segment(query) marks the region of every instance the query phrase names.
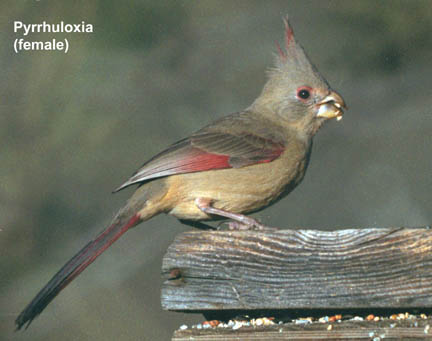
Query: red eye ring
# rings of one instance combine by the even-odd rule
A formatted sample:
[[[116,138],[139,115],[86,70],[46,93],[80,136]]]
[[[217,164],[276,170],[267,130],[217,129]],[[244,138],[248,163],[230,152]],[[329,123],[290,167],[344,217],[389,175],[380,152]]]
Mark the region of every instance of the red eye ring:
[[[304,101],[308,100],[311,96],[311,94],[312,88],[308,86],[302,86],[298,88],[297,91],[296,95],[299,100]]]

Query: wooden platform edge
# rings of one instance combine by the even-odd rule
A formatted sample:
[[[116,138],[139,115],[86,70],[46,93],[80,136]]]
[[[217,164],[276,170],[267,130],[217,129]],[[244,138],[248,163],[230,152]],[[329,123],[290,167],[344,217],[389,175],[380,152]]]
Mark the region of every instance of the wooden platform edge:
[[[202,341],[219,340],[229,341],[238,340],[319,340],[405,340],[432,339],[432,320],[430,317],[426,319],[420,319],[416,318],[412,319],[395,321],[388,319],[377,321],[354,321],[350,320],[331,323],[313,323],[306,325],[300,325],[293,323],[277,324],[269,326],[264,326],[232,327],[227,328],[189,329],[175,331],[172,340],[175,341],[198,340]]]
[[[252,231],[193,231],[180,234],[169,247],[163,259],[162,271],[165,281],[162,288],[161,299],[163,308],[169,310],[191,311],[275,309],[341,309],[378,307],[383,308],[432,308],[432,231],[430,227],[401,228],[383,228],[351,229],[331,231],[306,230]]]

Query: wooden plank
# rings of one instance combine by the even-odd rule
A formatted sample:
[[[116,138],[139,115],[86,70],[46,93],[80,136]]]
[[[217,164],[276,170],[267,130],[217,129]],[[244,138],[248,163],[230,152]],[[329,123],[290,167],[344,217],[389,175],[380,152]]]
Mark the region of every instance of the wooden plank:
[[[424,228],[351,229],[327,232],[315,230],[245,231],[196,231],[184,233],[178,236],[169,248],[163,260],[162,272],[166,279],[162,288],[162,305],[164,309],[185,311],[258,310],[317,309],[400,308],[432,308],[432,229]]]
[[[357,340],[411,340],[432,339],[432,321],[429,317],[428,319],[415,319],[396,321],[387,319],[383,321],[376,322],[372,321],[342,321],[339,323],[324,324],[320,323],[314,323],[307,325],[298,325],[291,323],[280,325],[265,326],[257,327],[243,327],[236,330],[229,328],[189,329],[175,331],[172,340],[175,341],[198,340],[203,341],[208,341],[259,340]]]

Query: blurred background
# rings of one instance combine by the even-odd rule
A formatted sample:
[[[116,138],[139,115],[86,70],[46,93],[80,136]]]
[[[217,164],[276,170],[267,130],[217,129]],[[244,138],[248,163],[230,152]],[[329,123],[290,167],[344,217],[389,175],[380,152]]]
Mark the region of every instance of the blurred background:
[[[52,302],[25,332],[14,333],[14,318],[59,268],[106,225],[134,190],[128,189],[112,196],[111,191],[124,181],[145,161],[163,148],[217,118],[247,107],[259,93],[265,81],[265,71],[272,65],[275,42],[283,39],[282,17],[288,13],[296,35],[317,67],[335,89],[343,95],[350,109],[341,122],[330,122],[316,135],[311,164],[303,183],[285,199],[254,216],[269,225],[291,228],[327,229],[427,225],[432,223],[431,198],[432,117],[431,113],[432,5],[430,1],[268,1],[253,0],[221,1],[83,1],[65,2],[44,0],[40,1],[3,1],[0,5],[0,293],[0,340],[168,340],[179,325],[202,322],[203,316],[163,311],[160,306],[161,260],[165,251],[177,234],[189,229],[170,216],[159,216],[127,233]],[[31,41],[69,38],[70,52],[29,52],[16,55],[13,49],[15,19],[26,23],[57,22],[94,24],[94,34],[33,34],[24,38]]]

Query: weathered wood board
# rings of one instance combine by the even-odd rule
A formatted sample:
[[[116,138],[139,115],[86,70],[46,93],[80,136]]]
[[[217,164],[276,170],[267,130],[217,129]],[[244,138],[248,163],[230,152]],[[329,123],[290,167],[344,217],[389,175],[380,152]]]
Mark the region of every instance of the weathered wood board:
[[[169,248],[163,260],[162,272],[166,280],[163,285],[161,300],[164,309],[185,311],[258,310],[318,309],[398,308],[402,309],[432,307],[432,229],[420,228],[349,229],[327,232],[315,230],[245,231],[196,231],[180,234]]]

